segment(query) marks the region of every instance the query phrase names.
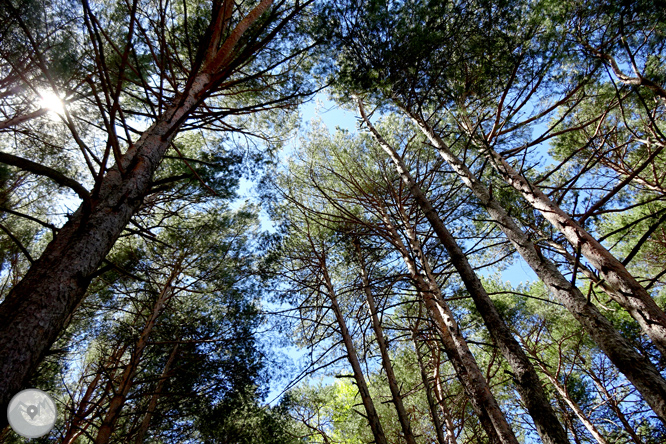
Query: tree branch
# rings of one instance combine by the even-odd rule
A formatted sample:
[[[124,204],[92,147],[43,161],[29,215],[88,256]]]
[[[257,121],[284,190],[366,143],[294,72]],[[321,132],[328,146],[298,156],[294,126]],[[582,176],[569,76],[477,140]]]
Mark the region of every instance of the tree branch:
[[[35,264],[33,259],[26,248],[25,247],[20,241],[20,240],[13,235],[9,229],[4,226],[5,225],[0,224],[0,229],[2,229],[8,236],[18,247],[26,257],[31,264]]]
[[[90,203],[90,196],[87,190],[80,184],[76,181],[51,168],[29,160],[10,154],[0,152],[0,163],[11,165],[32,173],[50,178],[60,185],[68,187],[77,193],[85,203]]]

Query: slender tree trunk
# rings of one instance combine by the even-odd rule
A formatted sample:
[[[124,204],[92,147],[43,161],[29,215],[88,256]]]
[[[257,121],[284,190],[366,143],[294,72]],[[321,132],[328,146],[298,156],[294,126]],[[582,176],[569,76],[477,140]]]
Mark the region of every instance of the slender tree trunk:
[[[468,372],[479,393],[479,399],[481,399],[502,442],[517,442],[512,430],[491,391],[488,383],[469,348],[465,339],[462,334],[448,305],[445,301],[427,258],[417,237],[415,227],[408,225],[410,224],[401,205],[399,210],[403,218],[411,248],[417,259],[421,264],[426,276],[426,281],[429,286],[428,293],[424,293],[425,299],[431,301],[433,310],[436,310],[446,324]]]
[[[600,444],[608,444],[608,442],[598,430],[579,406],[571,397],[566,389],[550,371],[545,366],[540,364],[540,366],[544,374],[555,388],[557,392],[565,403],[567,404],[596,441]]]
[[[354,376],[366,413],[372,433],[377,444],[388,444],[380,420],[373,403],[353,342],[345,321],[344,316],[338,303],[336,295],[325,264],[325,259],[323,259],[321,269],[331,306],[336,318],[343,340],[347,352],[347,356],[352,368]]]
[[[201,72],[194,74],[184,95],[148,128],[120,160],[120,164],[109,170],[101,181],[97,197],[83,203],[48,245],[39,259],[35,261],[21,281],[10,292],[0,306],[0,376],[0,410],[6,409],[10,398],[27,383],[33,372],[64,327],[67,319],[83,299],[92,277],[133,215],[138,211],[151,184],[152,176],[181,125],[198,106],[220,75],[225,75],[224,67],[229,61],[234,48],[244,33],[272,4],[272,0],[263,0],[230,32],[222,46],[211,48],[212,54],[205,62]],[[6,425],[6,415],[0,415],[0,425]]]
[[[436,345],[438,341],[432,341],[435,345],[431,350],[431,355],[434,361],[433,370],[433,388],[431,388],[425,365],[423,361],[423,357],[418,346],[417,336],[418,332],[418,323],[412,330],[412,336],[415,346],[419,366],[423,382],[427,389],[428,399],[432,403],[431,407],[433,416],[437,418],[436,423],[440,428],[440,433],[442,425],[436,412],[437,406],[441,410],[446,430],[446,444],[457,444],[457,440],[452,415],[446,403],[441,385],[440,372],[441,359],[439,347]],[[419,308],[419,318],[420,318],[422,303]]]
[[[435,386],[435,395],[443,415],[447,430],[447,437],[449,441],[449,444],[456,444],[457,440],[454,432],[455,428],[453,422],[451,412],[447,405],[441,380],[440,371],[441,358],[439,349],[435,348],[437,351],[435,355],[435,360],[433,372],[433,378]]]
[[[662,355],[666,358],[666,314],[636,279],[628,272],[623,264],[571,217],[555,203],[537,186],[531,183],[511,166],[500,154],[495,151],[483,140],[481,149],[497,172],[501,175],[503,179],[521,194],[533,208],[539,211],[554,227],[560,231],[574,248],[578,251],[598,270],[600,275],[611,287],[609,295],[637,321],[643,331],[657,347]]]
[[[107,360],[97,370],[93,379],[87,387],[85,392],[72,416],[70,424],[62,440],[62,444],[70,444],[90,426],[89,420],[86,425],[82,425],[90,413],[96,409],[111,389],[111,385],[107,384],[107,388],[97,401],[92,402],[92,397],[100,383],[103,374],[113,366],[118,366],[122,356],[127,348],[127,345],[120,344]],[[109,376],[112,380],[115,374],[111,371]]]
[[[625,430],[631,438],[632,441],[636,444],[643,444],[643,442],[620,408],[618,400],[612,395],[608,391],[596,373],[590,369],[586,371],[599,390],[608,401],[610,407],[616,415],[622,424]]]
[[[443,425],[437,411],[437,402],[433,394],[433,391],[428,378],[427,373],[417,338],[418,330],[417,326],[412,329],[412,339],[414,344],[417,360],[419,367],[421,379],[424,386],[426,397],[436,433],[438,444],[457,444],[452,430],[449,429],[449,425],[447,422],[447,437],[445,438],[443,430]],[[454,440],[450,440],[452,436]]]
[[[152,312],[141,333],[131,355],[130,360],[126,366],[120,379],[120,383],[115,391],[115,395],[111,399],[106,414],[103,419],[95,440],[95,444],[104,444],[108,443],[126,400],[129,392],[134,383],[134,377],[142,357],[150,335],[158,318],[161,314],[167,301],[172,294],[171,287],[174,280],[180,272],[180,267],[178,264],[172,271],[167,281],[164,285],[154,304]]]
[[[574,424],[574,416],[567,410],[566,405],[562,403],[561,398],[558,398],[558,403],[563,413],[563,416],[566,426],[570,432],[575,444],[582,444],[581,441],[580,435]]]
[[[172,365],[177,355],[179,345],[177,342],[173,348],[171,353],[163,369],[154,392],[151,397],[149,404],[140,426],[137,432],[137,436],[135,440],[135,444],[141,444],[144,442],[145,436],[149,428],[152,417],[156,409],[158,400],[162,393],[162,391],[167,379]]]
[[[363,119],[376,140],[393,161],[398,172],[431,225],[442,244],[448,252],[452,262],[481,315],[488,330],[512,369],[514,376],[514,383],[534,422],[541,439],[547,444],[564,444],[569,442],[566,434],[546,396],[536,371],[496,308],[462,250],[409,172],[403,161],[394,149],[379,134],[365,115],[362,104],[359,100],[359,109]]]
[[[517,443],[515,438],[489,387],[487,382],[468,346],[448,306],[441,296],[438,284],[419,272],[415,261],[410,255],[399,234],[386,214],[382,216],[393,240],[394,244],[403,258],[419,295],[423,300],[432,320],[440,335],[446,353],[454,368],[484,429],[492,442],[505,443]],[[412,250],[421,246],[411,245]]]
[[[91,397],[97,386],[101,378],[101,373],[99,370],[87,388],[86,391],[73,415],[71,422],[62,440],[62,444],[70,444],[86,429],[81,426],[87,415],[87,407],[90,401]]]
[[[363,288],[367,301],[371,318],[372,325],[374,330],[381,356],[383,367],[386,373],[388,383],[392,398],[405,440],[409,444],[416,444],[408,415],[403,404],[402,397],[388,352],[388,345],[385,340],[382,327],[377,312],[375,301],[371,289],[367,270],[358,239],[354,239],[354,244],[358,258],[361,274]]]
[[[497,201],[491,195],[485,187],[449,149],[437,134],[421,119],[410,113],[411,117],[438,150],[440,154],[449,164],[472,191],[522,257],[555,296],[579,322],[590,336],[600,347],[613,363],[635,386],[662,421],[666,421],[666,381],[648,359],[638,353],[628,341],[624,339],[603,314],[582,294],[580,290],[565,278],[554,264],[537,251],[531,240]]]

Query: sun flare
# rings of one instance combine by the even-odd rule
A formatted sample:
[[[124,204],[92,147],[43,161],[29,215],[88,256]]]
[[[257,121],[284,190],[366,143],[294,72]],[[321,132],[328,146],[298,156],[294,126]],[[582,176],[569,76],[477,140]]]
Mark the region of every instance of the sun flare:
[[[39,106],[52,112],[51,114],[64,114],[64,104],[61,98],[57,94],[52,91],[41,91],[39,94],[40,98],[38,102]],[[54,118],[58,116],[53,115]]]

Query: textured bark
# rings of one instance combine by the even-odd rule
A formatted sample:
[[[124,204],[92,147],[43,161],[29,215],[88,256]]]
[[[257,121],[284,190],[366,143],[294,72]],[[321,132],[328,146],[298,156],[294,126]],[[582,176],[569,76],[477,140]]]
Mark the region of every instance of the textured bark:
[[[612,290],[607,293],[637,321],[643,331],[666,359],[666,314],[656,303],[645,289],[627,270],[621,262],[553,201],[537,186],[531,183],[514,169],[505,159],[483,141],[484,145],[480,147],[492,165],[505,181],[520,193],[534,209],[538,210],[552,225],[562,233],[575,250],[580,252],[598,271],[601,278],[607,282]]]
[[[366,413],[369,424],[375,440],[376,444],[388,444],[380,420],[373,403],[353,342],[345,321],[344,316],[337,301],[337,297],[330,279],[324,259],[321,268],[326,288],[333,312],[334,312],[347,353],[348,360],[352,367],[353,373]]]
[[[497,201],[493,199],[483,184],[475,178],[462,162],[454,156],[441,139],[424,121],[411,115],[415,122],[438,150],[440,154],[458,174],[475,195],[526,262],[546,285],[552,293],[578,321],[614,364],[635,386],[662,421],[666,421],[666,381],[650,361],[636,351],[632,345],[624,338],[620,334],[595,306],[573,285],[561,274],[556,265],[539,253],[531,240]]]
[[[138,210],[150,185],[151,178],[167,147],[178,126],[177,122],[196,104],[196,98],[190,94],[182,107],[172,109],[146,131],[130,153],[123,158],[124,177],[116,167],[109,171],[103,180],[100,196],[92,203],[89,213],[82,207],[75,212],[47,247],[42,255],[28,271],[22,281],[14,287],[0,307],[0,374],[5,375],[0,382],[0,403],[5,406],[13,394],[22,387],[65,325],[66,320],[83,298],[93,275],[134,213]]]
[[[356,239],[354,243],[360,267],[363,289],[365,293],[373,328],[377,341],[382,361],[382,365],[385,371],[392,398],[405,440],[409,444],[416,444],[407,412],[402,401],[402,397],[388,352],[388,345],[385,340],[383,330],[377,312],[375,301],[371,289],[368,275],[361,249],[359,241]]]
[[[521,397],[534,421],[538,432],[544,443],[551,444],[565,444],[569,442],[567,436],[546,396],[536,371],[496,308],[462,250],[409,172],[403,161],[394,149],[379,134],[366,117],[361,102],[359,108],[362,116],[376,140],[393,161],[398,172],[431,225],[437,236],[449,254],[452,263],[455,267],[481,315],[488,330],[512,369],[514,376],[514,382]]]
[[[264,0],[244,18],[230,34],[222,47],[214,52],[214,57],[206,60],[201,72],[193,74],[182,97],[159,117],[127,151],[116,166],[109,170],[100,182],[99,191],[88,207],[87,201],[74,213],[22,279],[10,292],[0,307],[0,375],[0,409],[6,408],[11,396],[24,386],[43,357],[64,327],[68,318],[82,300],[93,275],[133,215],[137,212],[150,188],[152,176],[181,125],[206,96],[209,89],[220,82],[222,77],[229,74],[224,67],[241,36],[260,15],[270,7],[272,0]],[[6,424],[6,415],[0,415],[2,425]]]

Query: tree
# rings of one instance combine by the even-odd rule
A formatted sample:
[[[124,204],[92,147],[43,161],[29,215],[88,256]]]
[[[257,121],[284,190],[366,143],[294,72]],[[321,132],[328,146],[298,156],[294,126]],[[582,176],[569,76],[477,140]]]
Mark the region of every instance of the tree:
[[[290,203],[322,218],[332,224],[337,220],[339,225],[331,226],[344,236],[354,235],[352,228],[343,228],[348,225],[361,227],[359,235],[370,227],[382,238],[382,242],[388,242],[397,257],[403,259],[419,298],[423,298],[447,352],[486,431],[492,440],[512,440],[513,434],[469,348],[455,320],[452,312],[442,298],[440,289],[432,272],[432,266],[425,257],[418,238],[410,222],[412,207],[406,211],[402,199],[409,199],[408,195],[397,197],[405,190],[397,191],[386,176],[385,164],[366,166],[353,160],[351,148],[364,145],[360,141],[334,152],[334,143],[322,141],[307,150],[314,156],[298,169],[300,174],[296,174],[296,167],[291,168],[291,177],[283,179],[286,196]],[[372,221],[358,215],[363,206],[374,216]],[[328,160],[312,164],[313,160],[323,155],[312,153],[319,150]],[[372,147],[368,160],[376,161],[377,147]],[[349,179],[360,176],[368,181],[366,185],[358,180]],[[338,204],[339,200],[350,203],[351,208]],[[404,236],[398,232],[399,227],[405,227]],[[318,208],[331,208],[328,213]],[[339,190],[341,183],[348,190]]]
[[[309,4],[265,1],[257,3],[214,2],[210,7],[185,1],[163,10],[134,2],[106,12],[84,0],[80,8],[81,35],[89,38],[85,94],[99,113],[97,120],[105,139],[104,148],[97,153],[83,139],[66,105],[63,118],[92,177],[93,187],[89,190],[72,184],[83,201],[0,306],[2,372],[5,376],[0,385],[2,405],[26,382],[83,298],[93,276],[129,221],[141,207],[153,183],[154,174],[182,128],[203,128],[220,117],[288,106],[307,92],[291,69],[301,62],[299,55],[308,43],[300,40],[297,32],[291,33],[295,26],[294,18],[305,11]],[[53,171],[19,159],[11,163],[34,174],[58,177]],[[27,26],[20,29],[29,41],[37,43],[38,31]],[[129,119],[143,120],[148,128],[137,133]],[[36,59],[43,59],[41,49],[31,43]],[[22,12],[10,7],[12,14],[19,20]],[[42,60],[41,71],[49,71]],[[112,168],[106,164],[112,160],[116,162]],[[119,127],[125,135],[116,134]]]
[[[657,348],[663,341],[664,313],[640,285],[609,252],[524,175],[519,174],[497,151],[495,145],[506,148],[504,153],[525,153],[530,146],[549,140],[552,127],[540,138],[523,142],[522,130],[560,107],[571,109],[577,105],[577,95],[594,71],[572,81],[554,103],[532,112],[522,121],[518,111],[532,102],[542,87],[540,78],[546,78],[544,85],[556,89],[560,63],[564,57],[555,47],[566,38],[541,24],[529,12],[532,8],[517,2],[506,2],[495,7],[484,2],[461,2],[455,6],[441,5],[443,16],[432,17],[430,4],[391,5],[383,2],[368,2],[370,12],[352,16],[351,24],[329,32],[337,38],[333,44],[342,49],[338,68],[332,72],[340,88],[352,94],[368,94],[381,104],[391,104],[409,115],[441,155],[473,192],[520,254],[570,309],[615,363],[637,386],[659,416],[666,419],[664,404],[666,384],[656,368],[621,337],[597,309],[589,304],[583,294],[557,270],[556,266],[542,255],[526,233],[512,220],[490,192],[453,153],[450,145],[455,144],[465,154],[480,155],[546,219],[552,223],[576,248],[575,275],[582,255],[600,272],[600,278],[608,284],[608,292],[641,326]],[[412,17],[433,22],[423,30]],[[440,131],[434,130],[428,119],[442,121]],[[398,27],[398,34],[384,35],[380,30]],[[342,10],[331,15],[344,21],[348,11]],[[634,374],[636,368],[650,369],[643,374]],[[459,22],[458,6],[466,21]],[[623,360],[628,357],[636,363],[627,365]],[[493,27],[490,18],[504,25]],[[525,9],[524,14],[511,15],[521,8]],[[491,45],[480,44],[485,38]]]

